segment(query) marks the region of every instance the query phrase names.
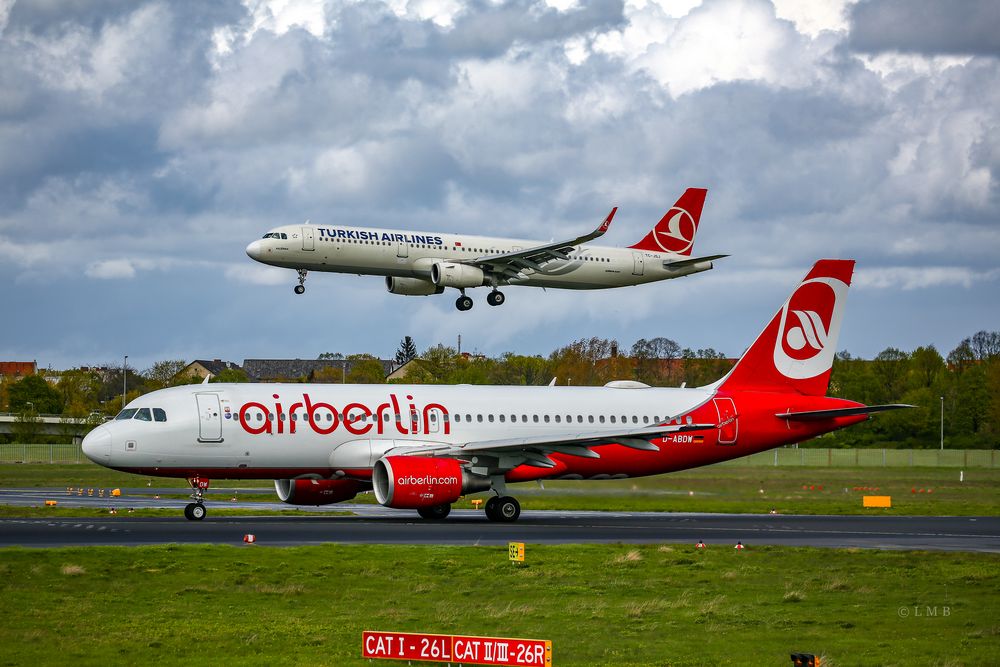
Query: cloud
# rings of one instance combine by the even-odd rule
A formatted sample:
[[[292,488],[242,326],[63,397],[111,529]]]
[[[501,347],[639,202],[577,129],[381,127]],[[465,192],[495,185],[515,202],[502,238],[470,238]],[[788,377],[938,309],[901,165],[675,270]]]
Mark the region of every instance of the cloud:
[[[88,277],[97,279],[108,280],[131,279],[135,277],[136,273],[136,269],[134,265],[130,260],[124,259],[115,259],[113,260],[104,260],[96,262],[88,266],[85,273]]]
[[[1000,276],[1000,269],[977,271],[962,267],[932,266],[922,266],[920,267],[891,267],[871,269],[859,269],[856,274],[855,283],[860,289],[900,289],[909,291],[935,287],[956,287],[971,288],[975,283],[996,281]]]
[[[861,0],[850,9],[850,25],[849,46],[857,51],[873,53],[892,51],[928,54],[955,54],[1000,55],[1000,5],[992,0],[964,0],[958,3],[947,0]]]

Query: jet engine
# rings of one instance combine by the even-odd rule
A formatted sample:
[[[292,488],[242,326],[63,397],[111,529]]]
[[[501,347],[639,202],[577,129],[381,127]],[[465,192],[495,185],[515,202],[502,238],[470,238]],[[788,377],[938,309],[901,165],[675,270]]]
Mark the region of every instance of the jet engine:
[[[692,263],[688,263],[684,261],[673,263],[664,263],[664,267],[669,274],[671,278],[681,277],[713,269],[713,263],[710,261],[703,261]]]
[[[324,480],[302,479],[280,479],[275,481],[275,490],[280,500],[286,503],[296,505],[313,505],[318,506],[346,501],[355,497],[357,493],[368,490],[370,485],[365,482],[349,479]]]
[[[485,285],[485,274],[481,268],[453,262],[439,262],[432,265],[431,270],[431,279],[434,284],[440,287],[465,288],[479,287]]]
[[[489,478],[469,473],[456,459],[412,456],[387,456],[377,461],[374,467],[372,479],[376,500],[384,506],[400,509],[415,509],[453,503],[462,495],[491,489]]]
[[[387,289],[390,293],[402,295],[423,296],[443,293],[444,287],[436,285],[426,280],[419,278],[403,278],[391,276],[387,276],[385,280]]]

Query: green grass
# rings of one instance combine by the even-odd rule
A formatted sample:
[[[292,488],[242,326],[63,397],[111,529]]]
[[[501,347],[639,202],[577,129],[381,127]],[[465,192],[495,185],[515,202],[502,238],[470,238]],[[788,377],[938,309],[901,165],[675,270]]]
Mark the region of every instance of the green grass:
[[[1000,560],[996,555],[759,547],[737,552],[728,545],[711,545],[703,553],[690,546],[528,546],[526,567],[509,564],[506,547],[331,546],[287,548],[206,546],[118,547],[0,551],[0,665],[198,664],[367,665],[359,656],[362,629],[551,638],[555,665],[789,665],[789,652],[808,651],[826,656],[825,665],[994,665],[1000,638]]]
[[[108,507],[51,507],[0,505],[0,518],[90,518],[99,517],[103,518],[120,517],[179,517],[183,511],[179,508],[135,508],[133,512],[129,512],[127,502],[109,503]],[[224,516],[314,516],[318,513],[290,506],[286,509],[278,510],[229,508],[212,504],[209,511],[213,517]],[[353,511],[324,511],[322,516],[353,516]],[[111,515],[108,508],[112,506],[117,507],[117,514]]]
[[[534,483],[511,485],[511,493],[521,499],[524,509],[757,513],[824,514],[995,515],[1000,509],[1000,469],[975,469],[965,471],[965,482],[959,482],[959,471],[951,468],[919,468],[741,467],[726,465],[706,467],[659,476],[615,481],[545,482],[544,492]],[[0,487],[145,488],[148,481],[155,487],[186,489],[185,480],[142,477],[113,471],[91,464],[72,465],[0,465]],[[261,489],[253,494],[240,494],[241,500],[274,500],[271,480],[213,480],[212,489],[239,487]],[[861,497],[866,494],[892,495],[892,510],[863,509]],[[359,494],[353,502],[368,503],[375,502],[371,494]],[[461,500],[455,507],[471,507],[470,500],[481,495]],[[228,496],[209,494],[208,500],[228,501]],[[878,491],[855,491],[856,487],[878,488]],[[187,497],[179,491],[173,498]]]

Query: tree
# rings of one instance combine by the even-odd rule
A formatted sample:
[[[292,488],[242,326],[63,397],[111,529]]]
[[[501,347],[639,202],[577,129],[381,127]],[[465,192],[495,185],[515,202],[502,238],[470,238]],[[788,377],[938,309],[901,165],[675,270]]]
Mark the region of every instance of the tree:
[[[40,375],[28,375],[12,384],[9,390],[9,409],[13,412],[26,412],[30,411],[36,414],[62,414],[62,398],[57,390],[47,382]]]
[[[158,388],[163,388],[175,384],[175,378],[187,364],[184,360],[165,360],[156,362],[142,374],[149,382],[151,386]]]
[[[224,368],[208,382],[213,383],[247,383],[250,381],[245,371],[241,368]]]
[[[381,384],[385,383],[384,368],[381,361],[373,355],[367,354],[355,354],[348,357],[349,362],[347,377],[347,382],[355,384]]]
[[[400,345],[396,353],[394,360],[397,366],[401,366],[413,359],[417,357],[417,349],[415,343],[411,337],[408,335],[401,340]]]
[[[345,358],[343,354],[339,352],[324,352],[326,353],[321,353],[318,357],[319,360],[341,360]]]

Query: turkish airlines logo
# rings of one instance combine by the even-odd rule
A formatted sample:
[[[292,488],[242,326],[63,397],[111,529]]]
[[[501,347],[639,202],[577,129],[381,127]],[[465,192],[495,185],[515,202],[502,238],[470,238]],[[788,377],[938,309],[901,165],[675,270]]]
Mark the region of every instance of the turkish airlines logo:
[[[777,371],[791,379],[801,379],[812,378],[831,369],[848,286],[841,281],[826,277],[820,277],[803,282],[783,307],[780,315],[779,334],[776,339],[773,358]]]
[[[696,231],[696,225],[692,215],[686,210],[674,206],[666,215],[667,221],[665,230],[661,230],[658,225],[654,232],[654,241],[664,252],[681,253],[689,251],[693,247]]]

